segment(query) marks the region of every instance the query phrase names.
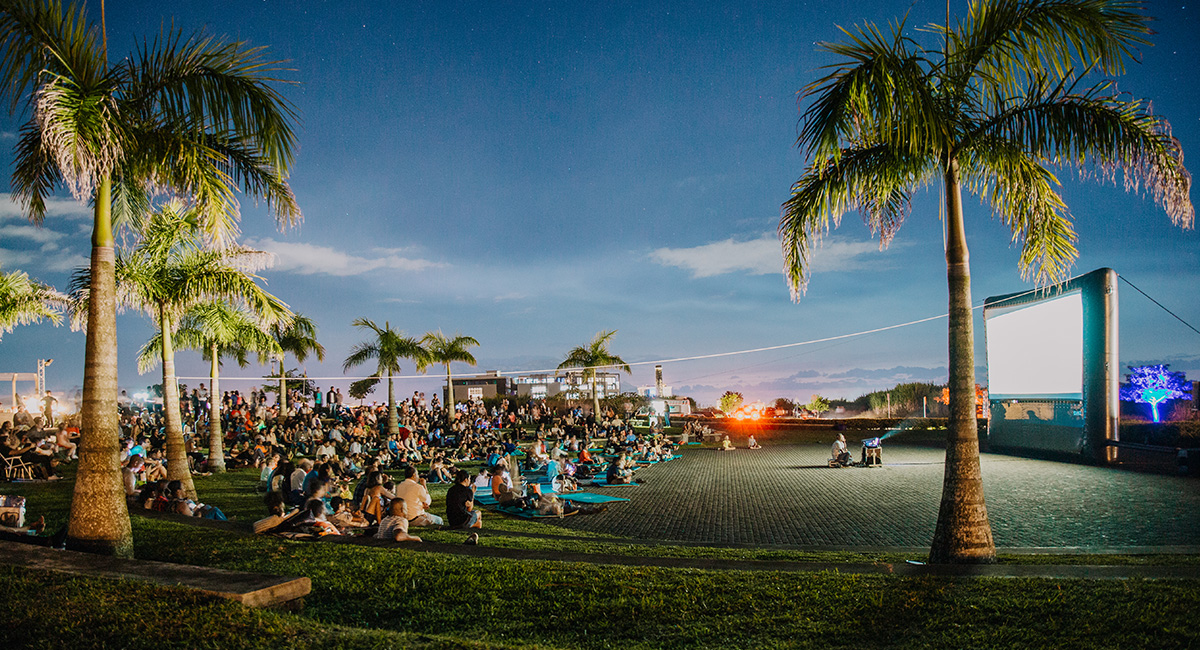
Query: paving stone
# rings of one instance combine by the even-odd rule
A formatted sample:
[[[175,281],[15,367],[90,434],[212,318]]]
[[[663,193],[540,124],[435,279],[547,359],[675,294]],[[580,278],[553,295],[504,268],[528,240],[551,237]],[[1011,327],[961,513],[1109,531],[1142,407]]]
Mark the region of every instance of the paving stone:
[[[944,450],[894,445],[885,448],[882,468],[827,468],[828,445],[772,445],[759,450],[685,449],[682,459],[641,469],[635,475],[646,482],[638,488],[593,489],[630,498],[630,502],[613,504],[602,514],[553,520],[552,525],[631,538],[718,544],[776,545],[810,547],[926,547],[930,542],[936,521],[944,468]],[[987,507],[998,547],[1141,547],[1200,545],[1200,479],[1139,473],[1125,470],[983,453],[981,461]]]

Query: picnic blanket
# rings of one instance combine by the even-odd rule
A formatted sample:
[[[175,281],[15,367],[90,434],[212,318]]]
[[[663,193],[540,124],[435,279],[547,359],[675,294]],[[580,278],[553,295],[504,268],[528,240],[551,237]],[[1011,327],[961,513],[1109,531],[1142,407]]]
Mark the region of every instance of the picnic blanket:
[[[550,514],[541,514],[536,511],[512,506],[497,506],[494,510],[507,514],[525,519],[548,518],[559,518],[560,515]],[[577,513],[577,511],[567,513],[563,513],[561,516],[571,516]]]
[[[592,486],[597,487],[609,487],[613,488],[628,487],[637,487],[639,483],[629,483],[609,484],[605,478],[597,478],[592,481]]]
[[[583,492],[572,493],[559,495],[563,500],[579,503],[599,503],[622,502],[630,501],[627,499],[608,495]]]

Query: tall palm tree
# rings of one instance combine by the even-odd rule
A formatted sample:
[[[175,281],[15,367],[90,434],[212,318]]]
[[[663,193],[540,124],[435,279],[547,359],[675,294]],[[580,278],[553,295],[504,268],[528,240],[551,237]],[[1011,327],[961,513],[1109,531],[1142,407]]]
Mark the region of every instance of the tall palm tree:
[[[467,348],[476,346],[480,343],[472,337],[457,334],[452,338],[447,337],[440,331],[426,333],[421,340],[421,344],[425,352],[425,364],[441,363],[445,367],[447,379],[447,427],[452,426],[454,418],[454,397],[450,364],[454,362],[463,362],[472,366],[476,366],[476,360]]]
[[[802,99],[810,99],[797,143],[812,161],[785,202],[779,229],[786,261],[784,270],[795,298],[807,287],[810,250],[847,210],[858,209],[885,246],[909,211],[911,194],[917,187],[941,181],[945,196],[947,281],[949,298],[949,364],[950,416],[943,493],[929,560],[939,563],[993,562],[994,546],[982,490],[975,416],[973,340],[969,264],[961,200],[962,188],[981,196],[1022,245],[1019,265],[1025,277],[1041,284],[1064,280],[1077,255],[1074,230],[1057,190],[1056,168],[1072,168],[1110,181],[1121,167],[1127,187],[1147,191],[1179,226],[1191,227],[1194,215],[1181,149],[1165,120],[1152,114],[1148,102],[1119,95],[1110,81],[1085,84],[1087,73],[1118,74],[1150,32],[1147,18],[1128,0],[992,0],[972,2],[967,17],[953,25],[931,27],[937,42],[929,48],[903,34],[899,23],[888,36],[872,24],[848,33],[850,42],[823,46],[841,59],[830,73],[805,87]]]
[[[614,367],[623,371],[627,374],[631,374],[630,366],[619,357],[610,353],[608,349],[608,345],[616,334],[616,330],[599,332],[588,345],[577,347],[570,351],[564,361],[558,365],[558,369],[573,368],[582,368],[585,377],[589,383],[593,401],[593,416],[599,419],[600,415],[600,409],[598,393],[596,386],[597,370],[607,367]]]
[[[32,280],[25,272],[15,271],[7,273],[0,272],[0,338],[5,333],[11,332],[16,326],[37,323],[45,319],[57,325],[62,322],[62,309],[65,305],[67,298],[52,287]]]
[[[343,365],[344,371],[367,362],[373,359],[377,361],[377,369],[370,378],[356,383],[364,387],[376,385],[381,377],[386,377],[388,384],[388,426],[390,435],[397,435],[399,426],[394,394],[393,375],[400,371],[400,359],[412,359],[418,367],[425,367],[427,363],[424,350],[416,339],[404,336],[403,332],[395,332],[387,321],[382,328],[369,319],[358,319],[353,322],[354,327],[371,332],[372,339],[355,345]]]
[[[278,344],[256,316],[225,301],[214,301],[195,305],[181,317],[173,338],[176,348],[200,351],[203,357],[210,362],[210,383],[212,396],[220,396],[219,372],[222,357],[231,357],[244,369],[248,364],[248,355],[255,354],[261,364],[282,351]],[[216,413],[209,417],[209,445],[208,466],[210,472],[225,472],[221,419]],[[138,355],[139,371],[153,366],[161,356],[163,337],[160,331],[144,345]]]
[[[317,329],[314,320],[296,313],[290,320],[284,320],[272,325],[269,331],[278,344],[280,350],[277,354],[279,366],[279,394],[280,415],[286,415],[288,410],[286,384],[288,374],[285,370],[285,354],[290,353],[302,364],[310,355],[314,355],[320,361],[324,361],[325,349],[317,340]]]
[[[46,210],[45,200],[61,183],[78,199],[93,203],[91,275],[79,461],[67,537],[72,548],[119,555],[132,555],[132,535],[120,477],[115,299],[114,225],[144,211],[151,188],[170,188],[206,207],[204,227],[215,239],[233,235],[238,214],[236,189],[266,201],[282,224],[297,222],[301,215],[286,179],[293,158],[295,110],[276,90],[278,65],[262,58],[263,50],[201,34],[186,39],[178,32],[170,33],[109,64],[105,34],[88,22],[84,5],[63,6],[61,0],[1,0],[0,5],[0,90],[27,121],[17,142],[11,189],[32,221],[41,222]]]
[[[160,333],[159,350],[163,376],[164,421],[166,431],[168,480],[179,480],[190,497],[195,495],[183,437],[179,394],[174,361],[174,334],[183,315],[193,306],[218,299],[244,304],[265,321],[272,322],[292,316],[287,306],[260,286],[254,272],[271,264],[273,257],[268,253],[233,245],[216,248],[206,247],[200,227],[201,210],[184,206],[180,201],[172,200],[149,217],[141,237],[134,247],[118,254],[115,267],[118,306],[142,311],[154,321]],[[72,281],[75,292],[84,293],[90,284],[88,269],[83,269]],[[213,390],[214,419],[218,417],[219,394]]]

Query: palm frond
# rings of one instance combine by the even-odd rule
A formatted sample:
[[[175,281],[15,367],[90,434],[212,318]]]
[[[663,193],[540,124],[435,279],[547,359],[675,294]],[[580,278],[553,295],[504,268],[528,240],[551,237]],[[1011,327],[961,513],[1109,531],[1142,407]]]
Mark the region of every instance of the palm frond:
[[[0,272],[0,335],[12,331],[15,326],[33,324],[47,320],[58,326],[62,321],[62,310],[68,307],[68,297],[60,293],[52,287],[32,280],[26,273],[19,271],[6,273]]]
[[[814,98],[803,114],[797,143],[817,165],[838,160],[847,142],[867,140],[891,144],[914,155],[924,155],[944,147],[943,120],[928,73],[930,63],[921,51],[901,32],[902,24],[895,25],[891,36],[887,37],[872,23],[852,31],[844,30],[851,42],[821,44],[822,49],[843,58],[842,62],[829,66],[833,71],[806,86],[801,93],[799,100]]]
[[[859,210],[875,232],[880,236],[881,248],[886,246],[910,209],[910,188],[928,183],[936,171],[936,160],[928,156],[913,156],[884,144],[845,149],[838,160],[811,168],[793,185],[791,198],[783,204],[783,214],[779,228],[785,259],[784,272],[795,301],[807,288],[811,253],[831,228],[840,224],[841,217],[849,210]]]

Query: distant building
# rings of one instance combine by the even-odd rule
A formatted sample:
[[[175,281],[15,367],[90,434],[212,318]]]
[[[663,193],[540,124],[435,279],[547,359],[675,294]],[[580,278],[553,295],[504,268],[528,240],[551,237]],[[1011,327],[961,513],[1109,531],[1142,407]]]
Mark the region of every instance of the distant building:
[[[517,395],[517,384],[513,378],[500,375],[499,371],[488,371],[480,375],[453,377],[452,382],[455,401],[468,401],[496,397],[508,397]]]
[[[582,370],[566,370],[561,373],[543,373],[517,376],[512,379],[518,396],[527,395],[535,399],[542,399],[561,394],[568,399],[592,399],[591,386]],[[595,384],[598,395],[602,399],[619,395],[621,385],[619,373],[597,372]]]
[[[663,385],[661,391],[661,395],[656,385],[645,385],[637,387],[637,392],[643,396],[651,399],[661,397],[669,397],[674,395],[673,387]]]

